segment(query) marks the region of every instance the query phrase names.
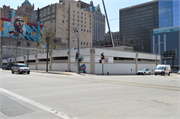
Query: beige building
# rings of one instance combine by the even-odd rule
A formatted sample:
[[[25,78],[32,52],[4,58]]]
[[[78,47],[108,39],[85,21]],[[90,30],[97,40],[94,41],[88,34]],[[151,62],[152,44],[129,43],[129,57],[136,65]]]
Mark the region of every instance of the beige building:
[[[39,19],[41,24],[47,25],[51,23],[50,22],[54,23],[56,27],[55,29],[56,33],[56,37],[57,39],[61,39],[62,43],[67,43],[67,45],[69,40],[69,47],[72,48],[76,48],[77,46],[77,33],[74,33],[74,28],[78,28],[79,30],[79,46],[82,47],[88,47],[92,46],[92,33],[93,29],[92,24],[92,13],[84,9],[90,6],[90,5],[81,1],[67,0],[59,0],[59,3],[49,5],[41,9],[40,10],[40,14]],[[35,11],[33,15],[33,22],[37,22],[37,11]],[[70,13],[69,10],[69,4],[70,6]],[[70,26],[70,31],[69,29]]]
[[[31,20],[32,18],[32,14],[34,10],[34,3],[32,6],[31,3],[27,0],[25,0],[20,7],[18,5],[17,10],[12,9],[11,7],[10,9],[10,6],[3,5],[3,8],[0,8],[1,10],[2,15],[1,16],[6,18],[10,18],[11,20],[11,15],[12,11],[11,13],[12,10],[15,11],[17,17],[18,16],[19,16],[27,18],[27,22],[33,22]]]
[[[0,8],[1,10],[2,15],[0,16],[7,18],[11,18],[11,12],[12,10],[16,11],[14,9],[10,8],[10,6],[3,5],[3,8]]]
[[[31,3],[27,0],[25,0],[19,8],[19,5],[16,11],[16,16],[19,16],[27,18],[27,22],[33,22],[31,21],[32,17],[32,14],[34,10],[34,3],[32,6]]]

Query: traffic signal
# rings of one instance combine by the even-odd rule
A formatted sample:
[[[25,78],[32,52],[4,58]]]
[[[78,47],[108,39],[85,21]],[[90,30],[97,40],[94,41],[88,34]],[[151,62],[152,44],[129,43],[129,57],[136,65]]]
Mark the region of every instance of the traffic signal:
[[[102,60],[99,60],[99,63],[102,63]]]
[[[78,59],[79,55],[78,56],[78,51],[76,54],[76,59]]]
[[[101,60],[104,60],[104,56],[102,52],[101,56]]]

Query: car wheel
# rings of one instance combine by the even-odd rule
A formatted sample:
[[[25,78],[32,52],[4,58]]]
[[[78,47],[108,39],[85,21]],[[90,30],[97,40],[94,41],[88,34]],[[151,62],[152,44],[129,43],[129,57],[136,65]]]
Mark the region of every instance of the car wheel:
[[[30,74],[30,71],[28,71],[27,74]]]
[[[11,71],[13,75],[14,73],[13,69],[12,71]]]
[[[170,73],[167,75],[170,76]]]

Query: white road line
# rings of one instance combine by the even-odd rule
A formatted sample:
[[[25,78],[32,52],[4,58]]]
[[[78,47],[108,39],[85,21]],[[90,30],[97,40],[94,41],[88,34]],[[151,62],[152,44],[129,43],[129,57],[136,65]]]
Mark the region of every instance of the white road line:
[[[41,104],[32,100],[29,99],[21,96],[17,94],[14,93],[2,88],[0,88],[0,91],[16,98],[21,100],[34,106],[46,111],[55,115],[64,119],[78,119],[74,117],[72,117],[64,113],[49,107]]]

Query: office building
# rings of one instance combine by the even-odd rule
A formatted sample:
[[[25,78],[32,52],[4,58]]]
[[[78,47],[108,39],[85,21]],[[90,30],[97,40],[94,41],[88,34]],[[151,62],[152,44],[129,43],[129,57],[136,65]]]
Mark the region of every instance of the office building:
[[[179,26],[175,26],[177,27],[166,27],[159,29],[154,29],[154,33],[151,36],[151,53],[156,54],[156,48],[157,50],[157,54],[162,56],[161,59],[162,57],[162,63],[165,64],[170,64],[172,67],[172,61],[171,59],[167,60],[163,60],[163,56],[164,55],[162,55],[164,51],[176,50],[176,56],[174,62],[174,67],[178,69],[180,64],[179,65],[180,57],[179,59],[180,55],[180,37],[179,32],[180,34],[180,30]]]
[[[119,24],[120,22],[120,33],[123,34],[123,42],[133,44],[133,47],[135,51],[150,52],[151,52],[150,41],[150,36],[153,32],[154,27],[155,28],[159,28],[159,20],[158,5],[158,1],[156,0],[149,2],[137,5],[136,5],[122,9],[119,10],[119,15],[120,19]]]
[[[179,26],[180,24],[180,1],[178,0],[159,0],[159,5],[158,3],[159,11],[159,28],[166,27],[175,26]]]
[[[62,43],[66,43],[69,44],[69,48],[76,48],[77,46],[77,33],[73,32],[75,28],[79,29],[79,46],[82,47],[88,47],[92,46],[92,22],[92,13],[84,9],[88,8],[90,5],[81,1],[67,0],[59,0],[59,3],[49,5],[40,9],[40,23],[42,23],[47,26],[52,23],[55,25],[56,38],[61,40]],[[32,16],[36,18],[32,21],[34,22],[38,22],[37,19],[37,9]],[[68,12],[69,10],[69,5],[70,7],[70,12]]]
[[[92,21],[93,25],[93,41],[102,41],[104,40],[105,28],[105,18],[104,14],[102,14],[99,4],[98,6],[94,6],[93,1],[91,1],[90,4],[91,6],[88,8],[86,9],[90,12],[92,12],[93,16],[92,14],[93,23]]]

